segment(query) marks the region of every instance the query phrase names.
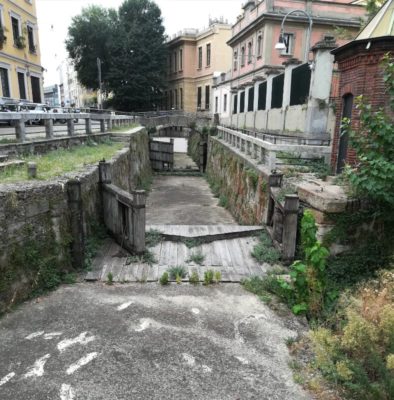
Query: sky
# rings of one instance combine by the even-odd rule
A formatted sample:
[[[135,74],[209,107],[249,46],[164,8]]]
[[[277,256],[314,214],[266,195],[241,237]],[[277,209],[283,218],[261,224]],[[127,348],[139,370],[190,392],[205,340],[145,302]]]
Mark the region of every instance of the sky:
[[[42,66],[44,67],[44,87],[59,82],[57,67],[67,56],[64,43],[67,36],[67,30],[73,17],[81,13],[82,8],[92,4],[115,8],[121,4],[124,0],[36,0]],[[241,13],[241,7],[245,0],[155,0],[161,9],[166,33],[170,36],[185,28],[193,28],[202,29],[208,26],[209,18],[218,18],[222,17],[230,23],[234,23],[237,15]]]

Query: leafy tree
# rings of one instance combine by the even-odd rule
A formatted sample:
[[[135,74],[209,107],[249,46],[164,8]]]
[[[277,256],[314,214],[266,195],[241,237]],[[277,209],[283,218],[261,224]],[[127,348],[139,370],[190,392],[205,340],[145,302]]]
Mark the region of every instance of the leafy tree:
[[[81,15],[74,17],[68,31],[68,38],[66,41],[66,47],[70,57],[73,61],[80,83],[86,87],[95,90],[99,88],[97,64],[97,56],[102,60],[102,82],[106,82],[109,69],[111,65],[111,54],[110,50],[114,39],[113,30],[114,20],[116,20],[116,11],[107,9],[97,6],[90,6],[82,10]]]
[[[98,85],[96,56],[103,60],[102,74],[105,87],[112,95],[111,103],[116,107],[125,110],[141,110],[155,108],[162,97],[162,90],[165,85],[166,62],[167,54],[164,31],[160,9],[152,0],[125,0],[118,11],[108,10],[98,7],[90,7],[84,10],[82,14],[74,19],[69,29],[69,37],[67,41],[67,47],[70,56],[74,61],[81,83],[90,88],[96,89]]]

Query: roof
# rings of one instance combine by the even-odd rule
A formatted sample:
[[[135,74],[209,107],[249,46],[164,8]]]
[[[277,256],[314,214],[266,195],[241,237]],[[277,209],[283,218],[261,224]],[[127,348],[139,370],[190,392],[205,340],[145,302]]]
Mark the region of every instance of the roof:
[[[387,0],[375,16],[359,34],[355,40],[371,39],[374,38],[386,36],[394,36],[394,0]]]

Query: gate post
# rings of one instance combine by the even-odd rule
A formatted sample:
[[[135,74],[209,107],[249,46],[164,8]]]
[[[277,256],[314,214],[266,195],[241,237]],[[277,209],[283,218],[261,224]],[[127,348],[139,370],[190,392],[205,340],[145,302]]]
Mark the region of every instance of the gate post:
[[[146,215],[145,217],[146,211],[145,207],[146,203],[146,192],[143,190],[135,190],[132,192],[133,196],[133,221],[132,225],[133,233],[133,241],[134,251],[138,254],[145,253],[145,243]]]

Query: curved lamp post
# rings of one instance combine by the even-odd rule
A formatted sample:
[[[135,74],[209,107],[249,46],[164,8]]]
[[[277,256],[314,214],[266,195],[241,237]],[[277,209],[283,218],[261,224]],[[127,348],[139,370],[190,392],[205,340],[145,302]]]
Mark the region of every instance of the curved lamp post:
[[[312,28],[313,23],[312,18],[307,12],[303,10],[297,9],[298,10],[293,10],[287,13],[284,17],[281,24],[281,28],[278,42],[275,46],[275,50],[282,51],[286,49],[289,43],[287,42],[286,41],[284,34],[284,25],[286,20],[288,16],[295,13],[299,13],[303,14],[308,18],[309,22],[309,28],[308,26],[307,36],[305,52],[304,56],[305,62],[309,62],[308,58],[310,47],[311,36]]]

